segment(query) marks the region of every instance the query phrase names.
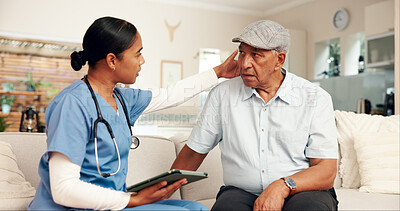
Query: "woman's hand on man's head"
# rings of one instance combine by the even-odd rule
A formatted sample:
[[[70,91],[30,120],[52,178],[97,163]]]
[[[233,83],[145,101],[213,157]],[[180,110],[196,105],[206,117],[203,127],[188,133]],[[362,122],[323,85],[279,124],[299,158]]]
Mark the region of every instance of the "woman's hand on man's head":
[[[238,52],[237,48],[223,63],[213,68],[218,78],[222,78],[220,77],[227,78],[232,78],[236,77],[240,75],[240,69],[238,63],[238,62],[235,58]]]

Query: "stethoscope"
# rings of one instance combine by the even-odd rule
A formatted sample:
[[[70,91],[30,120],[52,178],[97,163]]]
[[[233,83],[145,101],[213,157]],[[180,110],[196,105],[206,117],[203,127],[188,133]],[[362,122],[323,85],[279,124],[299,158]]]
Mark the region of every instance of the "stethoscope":
[[[110,125],[102,116],[98,102],[93,90],[88,80],[87,79],[87,75],[85,75],[83,79],[86,84],[87,85],[92,97],[96,107],[98,118],[95,120],[93,130],[94,134],[95,154],[97,169],[100,175],[106,178],[113,175],[117,174],[120,170],[121,162],[120,155],[117,143],[111,127]],[[118,169],[113,173],[102,173],[100,169],[98,158],[97,139],[97,127],[98,123],[102,123],[106,126],[109,133],[114,143],[115,148],[118,156]],[[121,104],[123,108],[126,119],[132,138],[131,149],[137,149],[140,143],[139,139],[135,136],[133,136],[132,130],[127,111],[126,106],[123,100],[122,99],[121,94],[118,89],[114,89],[113,92],[117,97]]]

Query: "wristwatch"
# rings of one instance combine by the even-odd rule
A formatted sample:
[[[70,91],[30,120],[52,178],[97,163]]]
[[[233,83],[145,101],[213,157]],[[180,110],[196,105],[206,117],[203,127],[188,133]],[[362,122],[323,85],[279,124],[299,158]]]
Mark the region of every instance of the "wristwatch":
[[[290,196],[293,190],[294,191],[296,188],[296,184],[294,180],[292,178],[288,177],[284,178],[286,177],[284,177],[280,179],[283,179],[286,185],[290,190],[289,195]]]

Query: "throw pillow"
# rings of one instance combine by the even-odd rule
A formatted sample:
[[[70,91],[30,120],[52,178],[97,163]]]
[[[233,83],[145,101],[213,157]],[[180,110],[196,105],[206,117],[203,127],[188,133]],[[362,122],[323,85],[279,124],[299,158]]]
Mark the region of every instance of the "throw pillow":
[[[362,192],[381,193],[400,194],[400,153],[399,132],[394,132],[388,133],[381,132],[377,133],[354,133],[354,147],[357,154],[357,158],[359,167],[359,171],[361,178],[361,186],[359,190]]]
[[[364,132],[372,131],[374,132],[378,131],[379,125],[379,118],[383,118],[382,116],[378,116],[374,117],[369,115],[363,114],[357,114],[353,112],[339,111],[335,111],[335,116],[338,136],[339,148],[340,146],[341,159],[339,165],[339,176],[342,180],[342,187],[347,188],[360,188],[360,176],[358,170],[358,165],[356,157],[356,153],[354,149],[353,135],[353,131],[357,131]]]
[[[340,111],[336,110],[335,115],[338,137],[339,146],[341,159],[340,160],[338,172],[342,182],[342,187],[347,188],[359,188],[361,184],[358,164],[354,148],[353,133],[366,132],[399,132],[399,115],[395,115],[387,117],[378,115],[358,114],[352,112]]]
[[[0,210],[25,210],[30,202],[33,198],[35,194],[35,188],[32,187],[30,183],[26,181],[24,176],[22,172],[18,167],[15,155],[12,150],[11,145],[5,142],[0,141]]]

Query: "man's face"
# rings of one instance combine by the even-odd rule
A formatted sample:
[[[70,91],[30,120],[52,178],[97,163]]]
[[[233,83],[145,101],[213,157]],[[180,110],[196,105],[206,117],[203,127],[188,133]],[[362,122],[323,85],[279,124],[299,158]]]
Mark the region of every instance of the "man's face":
[[[280,74],[280,70],[284,62],[285,58],[285,53],[281,52],[276,52],[269,50],[258,49],[244,43],[241,43],[239,47],[239,56],[238,60],[240,68],[240,74],[242,78],[245,85],[249,87],[256,88],[267,88],[273,79],[277,72]]]

